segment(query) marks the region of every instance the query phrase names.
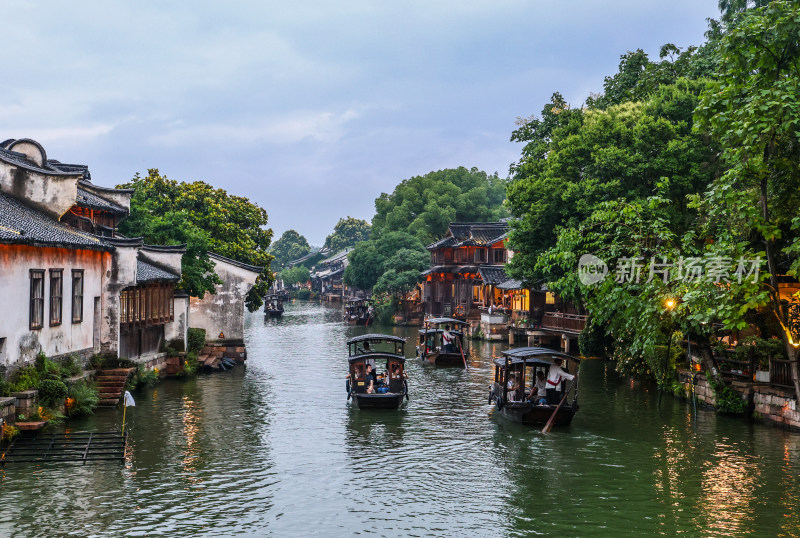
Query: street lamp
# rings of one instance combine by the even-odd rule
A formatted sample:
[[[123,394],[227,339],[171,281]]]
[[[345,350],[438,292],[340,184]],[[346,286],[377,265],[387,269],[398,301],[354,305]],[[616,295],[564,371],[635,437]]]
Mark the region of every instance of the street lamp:
[[[673,325],[670,319],[670,322],[668,332],[668,344],[662,374],[662,385],[661,390],[659,393],[658,405],[660,408],[661,398],[665,389],[664,385],[665,385],[667,371],[671,348],[672,332],[672,327]],[[667,312],[671,313],[677,305],[676,299],[670,297],[664,300],[664,307]]]

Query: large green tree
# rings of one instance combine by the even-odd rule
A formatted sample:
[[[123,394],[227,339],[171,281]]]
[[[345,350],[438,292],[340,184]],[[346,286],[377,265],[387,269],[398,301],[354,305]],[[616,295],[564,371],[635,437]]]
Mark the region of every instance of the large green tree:
[[[272,265],[274,270],[285,268],[288,263],[305,255],[310,251],[310,246],[306,238],[293,229],[289,229],[283,233],[279,239],[273,243],[268,252],[275,257]]]
[[[798,241],[800,196],[800,78],[800,4],[794,1],[773,1],[765,7],[744,10],[733,16],[720,45],[720,73],[704,93],[697,113],[699,126],[718,140],[724,149],[722,157],[730,169],[716,181],[699,204],[708,218],[706,229],[717,249],[724,250],[742,250],[750,257],[762,256],[766,263],[762,287],[754,293],[755,299],[764,298],[762,305],[755,300],[744,303],[743,310],[764,308],[778,324],[791,364],[796,396],[800,402],[800,369],[798,354],[800,343],[800,305],[797,298],[781,297],[779,291],[780,275],[797,276],[800,248]],[[726,325],[744,325],[738,318],[726,320]]]
[[[388,271],[392,273],[383,280],[382,291],[397,293],[411,289],[419,280],[419,273],[429,265],[430,257],[419,238],[405,232],[389,232],[377,239],[358,243],[354,249],[348,256],[349,264],[344,273],[345,284],[367,290],[371,290]]]
[[[329,249],[333,254],[354,246],[359,242],[369,239],[370,233],[370,224],[366,221],[348,216],[339,220],[335,226],[333,233],[327,236],[323,248]]]
[[[372,237],[376,239],[386,233],[402,231],[414,235],[427,245],[445,234],[451,221],[495,221],[508,215],[502,204],[505,198],[505,181],[496,175],[490,175],[475,168],[469,169],[460,167],[456,169],[446,169],[407,179],[401,182],[391,194],[384,193],[375,201],[376,213],[372,221]]]
[[[132,180],[117,187],[135,189],[131,204],[131,214],[120,226],[120,232],[125,235],[144,238],[146,242],[169,244],[187,243],[187,254],[184,258],[182,287],[195,296],[202,297],[205,292],[214,292],[213,285],[218,282],[207,254],[208,250],[238,261],[265,268],[246,300],[250,311],[258,309],[263,303],[263,297],[272,281],[270,265],[273,258],[268,252],[273,230],[267,228],[267,211],[245,198],[228,194],[225,190],[216,188],[202,181],[184,183],[169,179],[159,173],[158,169],[149,169],[146,177],[136,174]]]

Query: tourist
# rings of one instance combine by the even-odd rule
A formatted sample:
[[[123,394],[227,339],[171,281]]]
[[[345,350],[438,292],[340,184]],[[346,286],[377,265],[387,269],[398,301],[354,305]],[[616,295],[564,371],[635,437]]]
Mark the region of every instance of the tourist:
[[[550,366],[547,378],[547,400],[552,405],[557,405],[561,399],[561,384],[564,379],[568,380],[572,380],[575,376],[565,371],[561,368],[562,360],[561,358],[555,358],[553,365]]]
[[[366,374],[365,381],[367,385],[366,393],[370,394],[374,393],[376,388],[377,383],[377,379],[373,371],[373,368],[371,364],[366,364]]]
[[[547,385],[545,376],[543,371],[537,371],[537,379],[534,386],[534,390],[532,391],[531,400],[537,405],[547,405]]]
[[[445,353],[452,353],[452,348],[453,336],[451,332],[449,331],[450,327],[449,325],[445,325],[445,327],[442,333],[443,349],[441,350]]]

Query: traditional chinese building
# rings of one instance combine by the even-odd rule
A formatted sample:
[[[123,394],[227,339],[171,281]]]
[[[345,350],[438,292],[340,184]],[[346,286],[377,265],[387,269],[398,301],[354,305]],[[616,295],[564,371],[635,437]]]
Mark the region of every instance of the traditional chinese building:
[[[311,275],[312,290],[318,292],[323,300],[332,301],[342,301],[345,296],[345,287],[343,281],[343,277],[344,271],[349,263],[347,256],[352,249],[348,248],[328,258],[321,261],[314,269]]]
[[[29,139],[10,140],[0,143],[0,283],[5,307],[0,312],[0,365],[14,367],[31,360],[40,352],[52,357],[74,354],[84,357],[102,351],[137,358],[157,351],[162,340],[184,338],[188,301],[174,298],[174,286],[180,279],[180,263],[184,247],[156,247],[144,245],[142,241],[115,237],[115,227],[129,212],[132,190],[103,188],[93,184],[87,167],[50,160],[41,144]]]

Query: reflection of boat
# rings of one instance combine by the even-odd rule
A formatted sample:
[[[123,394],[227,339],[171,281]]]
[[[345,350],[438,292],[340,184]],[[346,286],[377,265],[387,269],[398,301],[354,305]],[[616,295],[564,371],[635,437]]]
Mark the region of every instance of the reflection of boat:
[[[463,351],[464,342],[463,331],[458,329],[468,326],[466,322],[451,318],[429,318],[424,321],[424,328],[419,333],[418,355],[421,360],[440,367],[466,367],[466,360]],[[445,328],[454,339],[448,347],[443,341]]]
[[[405,338],[380,334],[367,334],[348,340],[349,362],[349,372],[346,383],[348,399],[353,398],[360,409],[397,409],[408,396],[407,377],[404,370],[405,361],[404,348]],[[386,366],[381,376],[375,369],[379,366]]]
[[[577,375],[579,359],[558,351],[539,347],[524,347],[504,351],[502,358],[495,359],[495,376],[489,392],[489,403],[494,402],[501,415],[513,421],[531,425],[544,424],[556,413],[553,425],[569,425],[578,408],[577,395]],[[572,383],[565,387],[565,379],[559,379],[561,392],[556,392],[559,396],[567,395],[574,385],[573,399],[568,403],[565,398],[559,408],[559,401],[541,405],[537,403],[535,383],[537,372],[543,372],[546,380],[551,367],[558,358],[567,363],[562,367],[564,371],[576,376]],[[533,388],[533,402],[530,397],[532,392],[525,387]],[[509,388],[509,379],[516,388]]]
[[[349,298],[345,306],[345,322],[349,324],[362,325],[372,325],[374,318],[374,310],[372,306],[368,304],[365,299],[353,298]]]
[[[281,294],[270,294],[265,297],[265,301],[264,310],[266,316],[278,318],[282,316],[284,312],[283,302]]]

